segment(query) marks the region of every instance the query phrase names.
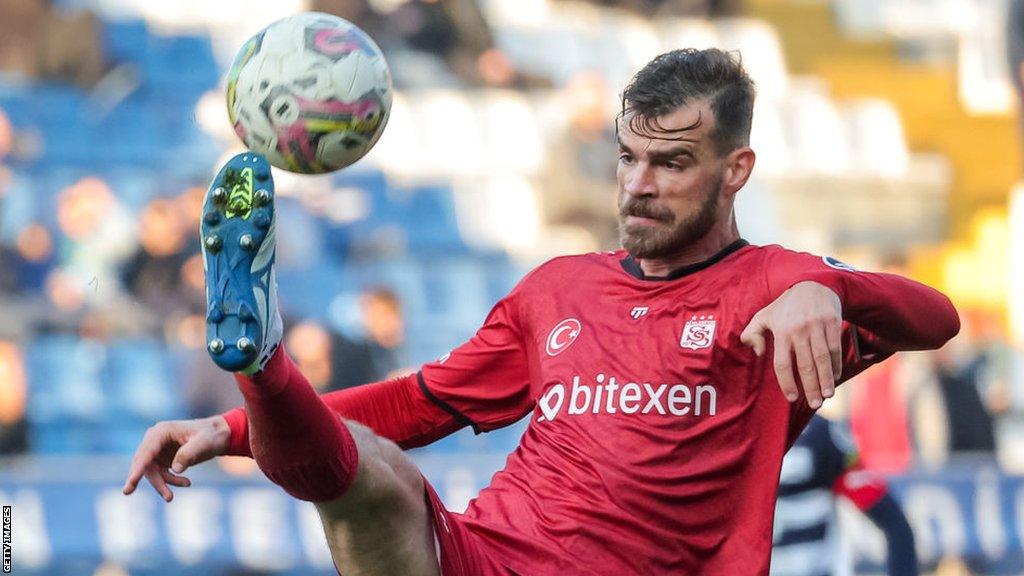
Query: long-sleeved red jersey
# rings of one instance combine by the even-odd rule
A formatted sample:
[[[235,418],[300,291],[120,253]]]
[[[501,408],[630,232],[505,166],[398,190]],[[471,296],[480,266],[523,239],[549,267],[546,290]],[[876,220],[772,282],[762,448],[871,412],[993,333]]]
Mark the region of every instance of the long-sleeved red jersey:
[[[790,405],[779,390],[770,353],[759,357],[738,339],[753,315],[799,281],[816,281],[836,291],[844,307],[844,380],[898,350],[936,348],[958,332],[959,320],[947,297],[932,289],[894,275],[857,272],[834,260],[790,251],[777,246],[755,247],[739,241],[706,262],[680,269],[665,279],[645,279],[638,263],[622,251],[556,258],[533,271],[495,308],[472,340],[410,377],[325,396],[341,415],[364,423],[406,447],[429,442],[465,424],[486,432],[529,416],[529,427],[504,468],[470,505],[462,520],[509,570],[525,575],[752,575],[768,573],[775,497],[783,454],[813,414],[803,399]],[[243,413],[228,413],[233,431],[233,452],[246,453]]]

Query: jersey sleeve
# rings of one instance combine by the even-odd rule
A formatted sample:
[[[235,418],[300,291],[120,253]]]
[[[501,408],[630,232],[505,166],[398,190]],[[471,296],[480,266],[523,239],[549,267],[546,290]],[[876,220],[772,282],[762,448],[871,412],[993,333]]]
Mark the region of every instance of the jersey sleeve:
[[[529,276],[507,296],[496,304],[487,317],[483,325],[470,340],[435,362],[425,364],[420,371],[420,385],[425,395],[460,422],[473,427],[477,433],[489,431],[515,422],[532,410],[534,404],[530,394],[530,371],[519,311],[520,302],[529,280]]]
[[[857,328],[856,336],[861,357],[868,358],[873,354],[890,354],[897,351],[932,349],[940,347],[959,332],[960,322],[957,312],[948,298],[932,288],[894,274],[861,272],[832,258],[790,251],[779,248],[769,254],[765,268],[768,290],[773,300],[793,285],[805,281],[813,281],[829,287],[840,297],[844,319]]]

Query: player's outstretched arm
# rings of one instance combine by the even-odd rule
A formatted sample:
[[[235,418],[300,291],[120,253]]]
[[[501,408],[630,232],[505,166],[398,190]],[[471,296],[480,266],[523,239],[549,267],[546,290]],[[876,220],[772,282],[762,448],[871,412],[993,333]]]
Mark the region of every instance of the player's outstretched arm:
[[[128,496],[135,491],[142,477],[146,478],[165,501],[169,502],[174,498],[170,486],[187,487],[191,485],[191,480],[179,474],[190,466],[201,463],[226,453],[229,444],[230,428],[222,416],[214,416],[209,418],[181,421],[164,421],[153,426],[146,432],[133,458],[123,491]]]
[[[834,383],[850,376],[858,370],[844,369],[841,360],[852,352],[861,369],[898,351],[932,349],[940,347],[959,332],[959,316],[947,296],[927,286],[893,274],[859,272],[832,259],[778,249],[766,262],[765,275],[769,294],[779,296],[755,315],[740,338],[760,356],[766,349],[766,332],[772,332],[775,346],[775,369],[781,389],[792,402],[798,395],[795,373],[799,375],[809,405],[815,409],[834,392]],[[859,349],[843,351],[843,342],[847,340]],[[844,320],[849,333],[850,338],[844,338]]]

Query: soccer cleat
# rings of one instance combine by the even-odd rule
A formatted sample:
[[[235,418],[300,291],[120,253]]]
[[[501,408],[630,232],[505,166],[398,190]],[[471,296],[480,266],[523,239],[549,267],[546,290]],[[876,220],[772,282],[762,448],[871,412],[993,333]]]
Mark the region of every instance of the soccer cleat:
[[[282,324],[277,305],[275,262],[275,223],[273,197],[274,192],[269,163],[259,154],[248,152],[231,158],[213,180],[204,200],[200,229],[207,297],[206,342],[211,358],[222,369],[233,372],[255,373],[266,365],[281,340]]]

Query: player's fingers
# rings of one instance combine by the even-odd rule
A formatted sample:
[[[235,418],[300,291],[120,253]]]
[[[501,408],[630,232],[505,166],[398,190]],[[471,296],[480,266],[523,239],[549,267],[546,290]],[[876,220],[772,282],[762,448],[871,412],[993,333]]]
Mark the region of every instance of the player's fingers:
[[[781,389],[789,402],[795,402],[800,394],[793,374],[792,357],[792,351],[789,339],[785,338],[776,338],[774,348],[774,367],[778,382]]]
[[[158,456],[169,434],[168,426],[164,423],[158,423],[147,430],[133,457],[123,491],[127,495],[135,491],[139,482],[148,468]]]
[[[166,483],[174,486],[183,488],[192,486],[189,478],[182,476],[178,476],[167,470],[160,470],[161,476]]]
[[[180,474],[193,465],[201,461],[199,456],[206,448],[199,437],[194,437],[183,444],[176,453],[172,462],[171,468],[175,473]]]
[[[798,371],[808,405],[813,409],[819,408],[822,401],[817,368],[815,364],[810,342],[806,336],[801,336],[793,339],[793,348],[796,358]]]
[[[150,466],[146,471],[145,476],[152,486],[165,501],[170,502],[173,498],[173,494],[161,474],[157,466]]]
[[[128,495],[134,492],[139,482],[145,473],[149,465],[153,463],[156,453],[141,446],[133,458],[125,484],[123,488],[123,493]]]
[[[833,396],[835,380],[833,370],[832,356],[830,352],[825,334],[824,327],[816,329],[812,328],[810,339],[811,351],[816,370],[822,398],[829,398]]]
[[[837,383],[841,378],[843,368],[842,335],[842,323],[839,319],[826,325],[825,330],[825,335],[832,361],[833,373]]]
[[[763,332],[768,328],[764,321],[763,310],[755,315],[748,324],[740,335],[740,339],[742,343],[753,348],[756,355],[760,357],[764,354],[766,347],[766,339]]]

